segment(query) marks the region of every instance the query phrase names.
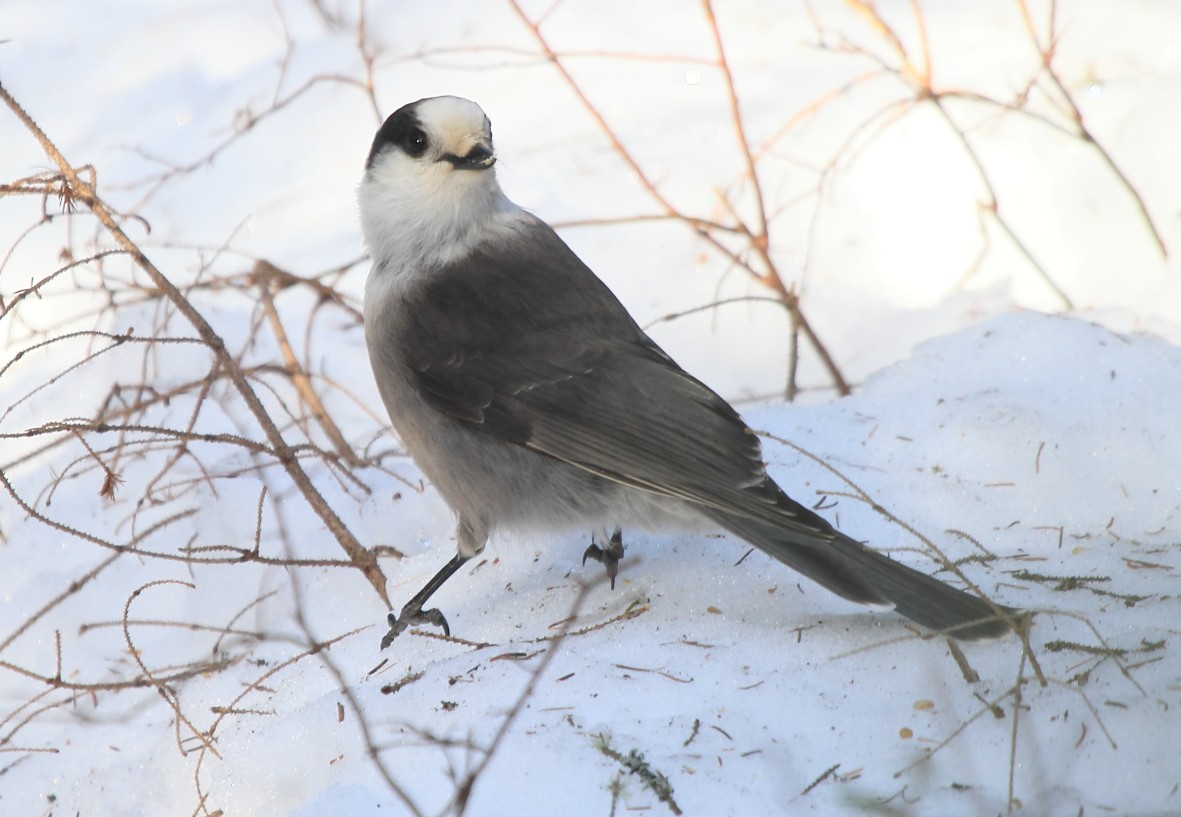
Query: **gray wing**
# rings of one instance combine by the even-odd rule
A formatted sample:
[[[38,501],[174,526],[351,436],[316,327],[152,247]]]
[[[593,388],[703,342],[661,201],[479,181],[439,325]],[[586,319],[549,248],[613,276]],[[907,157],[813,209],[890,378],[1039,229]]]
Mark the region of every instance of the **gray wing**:
[[[429,402],[471,429],[561,460],[611,480],[692,503],[703,514],[842,597],[868,604],[894,603],[899,612],[928,627],[968,639],[997,636],[1008,629],[990,604],[883,556],[835,530],[826,520],[787,497],[765,473],[758,439],[724,400],[683,370],[646,336],[606,287],[545,224],[532,218],[520,234],[432,274],[407,299],[413,322],[401,338],[401,348]]]
[[[751,516],[790,529],[808,544],[828,543],[834,534],[827,523],[788,500],[766,475],[757,438],[723,399],[683,370],[640,329],[613,295],[544,222],[530,218],[518,233],[431,274],[409,297],[408,308],[415,320],[400,342],[426,398],[436,407],[469,427],[581,467],[608,479],[720,511]]]

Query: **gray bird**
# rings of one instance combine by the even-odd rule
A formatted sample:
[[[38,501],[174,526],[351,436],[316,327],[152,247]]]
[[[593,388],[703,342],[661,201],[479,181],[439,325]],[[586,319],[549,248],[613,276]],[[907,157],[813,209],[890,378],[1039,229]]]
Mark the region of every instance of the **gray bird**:
[[[724,528],[845,599],[893,609],[923,626],[971,640],[1003,634],[1012,613],[888,558],[835,530],[826,520],[789,498],[765,472],[758,438],[727,402],[685,371],[646,335],[612,293],[547,224],[509,201],[497,183],[490,122],[478,104],[446,95],[420,100],[398,109],[382,124],[372,144],[358,192],[362,227],[373,265],[365,286],[364,313],[367,348],[379,390],[394,427],[409,453],[457,515],[458,552],[390,622],[383,649],[410,624],[431,623],[450,633],[441,611],[423,605],[498,530],[551,531],[577,528],[602,534],[583,555],[604,562],[612,582],[623,550],[620,529],[709,524]]]

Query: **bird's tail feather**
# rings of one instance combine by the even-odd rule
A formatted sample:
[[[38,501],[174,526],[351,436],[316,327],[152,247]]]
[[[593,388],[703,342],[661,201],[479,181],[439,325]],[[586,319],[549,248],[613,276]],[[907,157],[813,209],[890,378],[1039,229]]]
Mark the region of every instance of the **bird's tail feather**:
[[[995,608],[984,600],[882,555],[837,531],[821,518],[801,508],[820,525],[816,537],[805,540],[797,532],[743,515],[715,512],[709,514],[722,526],[841,597],[864,604],[892,606],[900,614],[923,626],[966,641],[997,637],[1011,630],[997,610],[1012,618],[1018,611],[1003,607]]]

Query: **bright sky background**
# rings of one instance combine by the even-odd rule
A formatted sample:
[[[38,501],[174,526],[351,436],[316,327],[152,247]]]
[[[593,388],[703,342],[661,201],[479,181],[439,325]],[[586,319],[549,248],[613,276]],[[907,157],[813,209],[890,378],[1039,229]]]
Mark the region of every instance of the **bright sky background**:
[[[467,815],[648,813],[970,815],[1172,814],[1181,811],[1181,682],[1173,645],[1181,615],[1181,439],[1175,411],[1181,380],[1181,155],[1174,146],[1181,127],[1181,9],[1168,2],[1060,1],[1051,79],[1016,4],[924,3],[921,30],[907,2],[877,5],[910,62],[851,4],[718,1],[717,22],[760,178],[773,262],[855,393],[838,399],[811,345],[800,344],[800,401],[785,404],[790,325],[769,291],[675,218],[644,187],[647,178],[675,211],[722,223],[759,220],[710,27],[700,5],[680,2],[521,3],[570,77],[565,80],[509,2],[368,3],[360,51],[356,2],[5,2],[0,19],[0,80],[74,165],[89,165],[129,234],[249,365],[282,363],[251,269],[260,258],[304,280],[329,281],[344,300],[326,305],[301,284],[274,292],[275,310],[348,447],[367,459],[346,468],[302,460],[316,487],[363,545],[393,547],[408,557],[380,561],[398,606],[453,554],[452,517],[386,430],[355,312],[366,272],[353,192],[380,119],[409,100],[447,92],[478,100],[492,120],[507,195],[550,222],[681,364],[734,402],[761,433],[775,479],[852,535],[932,573],[939,568],[905,524],[938,545],[984,591],[1004,603],[1039,610],[1027,657],[1016,638],[962,648],[973,682],[942,640],[921,640],[898,617],[845,604],[729,536],[634,532],[616,590],[580,560],[589,533],[498,539],[436,597],[459,641],[410,634],[379,654],[386,607],[356,569],[189,563],[106,549],[69,529],[156,552],[253,546],[262,489],[261,554],[338,561],[344,555],[283,472],[229,444],[136,446],[136,433],[40,434],[48,423],[94,417],[115,385],[146,381],[161,393],[203,375],[211,357],[196,344],[138,344],[152,335],[191,339],[193,327],[125,286],[145,278],[120,256],[57,276],[34,296],[18,294],[67,263],[115,243],[83,209],[67,220],[56,197],[14,196],[0,205],[0,469],[9,487],[0,493],[0,814],[368,815],[457,813],[456,782],[478,769]],[[144,421],[197,432],[264,439],[244,405],[220,384],[201,405],[191,393],[155,405]],[[0,111],[0,182],[11,184],[53,164],[6,108]],[[291,443],[302,443],[291,385],[261,369],[254,382]],[[923,45],[947,115],[922,102],[898,71],[924,72]],[[666,801],[620,761],[634,751],[671,787]],[[146,669],[167,688],[88,688],[142,678]],[[1037,39],[1047,42],[1048,4],[1029,4]],[[113,501],[98,496],[106,467],[120,478]],[[636,161],[629,166],[578,92]],[[130,333],[121,344],[69,331]],[[741,238],[720,233],[723,245],[749,259]],[[1065,91],[1095,142],[1079,137]],[[16,496],[60,527],[30,518]],[[875,512],[846,479],[895,518]],[[334,644],[308,655],[309,639]]]

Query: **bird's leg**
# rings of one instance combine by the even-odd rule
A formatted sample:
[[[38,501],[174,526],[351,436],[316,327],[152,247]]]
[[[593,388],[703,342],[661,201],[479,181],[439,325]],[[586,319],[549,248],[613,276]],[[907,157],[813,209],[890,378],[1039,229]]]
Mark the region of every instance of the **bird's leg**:
[[[381,640],[381,649],[385,649],[401,633],[411,625],[422,624],[430,624],[441,627],[446,635],[450,635],[448,623],[439,609],[435,608],[423,610],[423,606],[430,597],[470,558],[457,553],[455,557],[440,569],[427,583],[402,609],[397,616],[391,611],[386,618],[391,628]]]
[[[592,535],[592,542],[583,555],[583,565],[588,558],[602,563],[605,567],[612,589],[615,589],[615,580],[618,573],[618,564],[624,554],[621,529],[617,528],[611,535],[607,542],[605,547],[601,548],[595,543]]]

